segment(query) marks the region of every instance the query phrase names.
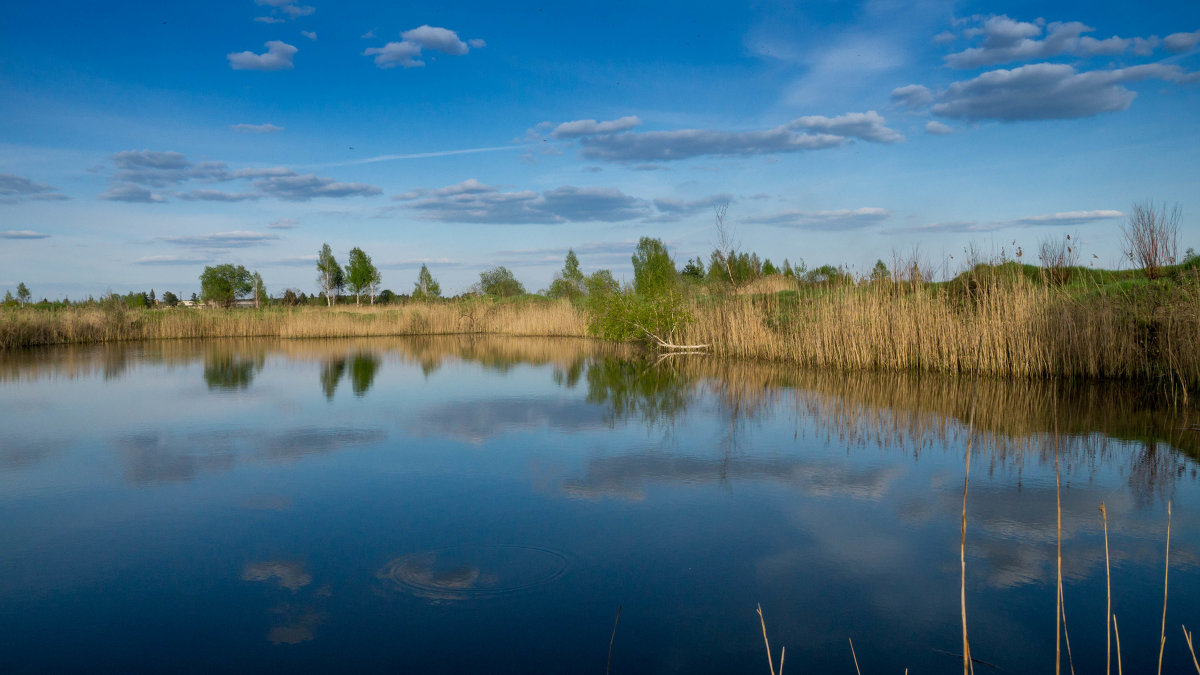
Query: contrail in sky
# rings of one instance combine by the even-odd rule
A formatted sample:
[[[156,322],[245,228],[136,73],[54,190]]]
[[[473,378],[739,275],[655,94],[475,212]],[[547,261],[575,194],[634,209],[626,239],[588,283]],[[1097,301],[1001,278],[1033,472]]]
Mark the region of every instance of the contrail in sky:
[[[359,159],[311,165],[313,167],[334,167],[366,164],[389,161],[429,158],[500,151],[509,150],[515,150],[529,147],[529,143],[519,145],[510,145],[440,151],[418,153],[382,155]]]

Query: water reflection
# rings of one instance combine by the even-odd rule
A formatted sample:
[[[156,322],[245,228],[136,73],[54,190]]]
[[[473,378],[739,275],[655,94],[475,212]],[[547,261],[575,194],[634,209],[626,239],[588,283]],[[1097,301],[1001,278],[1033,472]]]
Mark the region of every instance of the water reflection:
[[[206,354],[203,374],[205,382],[209,389],[226,390],[244,390],[248,388],[256,375],[263,367],[265,360],[265,352],[240,353],[231,351],[212,351]]]
[[[139,433],[117,438],[114,443],[123,461],[125,479],[132,484],[149,484],[190,481],[202,474],[230,471],[238,463],[260,461],[289,462],[311,455],[332,453],[347,447],[367,445],[381,441],[388,436],[383,429],[327,428],[303,427],[278,432],[238,429],[176,433],[165,431]]]
[[[346,359],[342,358],[338,358],[326,362],[321,369],[320,380],[322,390],[325,396],[328,400],[332,400],[337,387],[345,370],[346,364]]]
[[[279,587],[294,591],[309,585],[312,581],[312,576],[307,572],[303,563],[296,561],[273,560],[247,563],[241,577],[243,581],[266,582],[275,582]]]

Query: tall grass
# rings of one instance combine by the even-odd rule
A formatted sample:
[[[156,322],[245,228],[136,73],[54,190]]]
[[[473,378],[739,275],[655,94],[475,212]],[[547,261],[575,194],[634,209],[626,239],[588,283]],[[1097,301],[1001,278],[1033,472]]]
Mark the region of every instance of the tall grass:
[[[500,334],[516,336],[586,336],[586,319],[582,311],[566,301],[537,301],[500,302],[483,299],[445,304],[413,304],[397,308],[346,307],[328,308],[208,309],[133,310],[119,307],[92,306],[46,310],[17,308],[0,311],[0,350],[47,345],[169,339],[233,337],[329,338],[411,335],[474,334]]]
[[[1033,378],[1053,376],[1168,381],[1190,390],[1200,386],[1200,282],[1146,284],[1119,291],[1097,287],[1090,291],[1066,290],[1019,277],[1007,279],[985,279],[966,285],[899,284],[841,285],[754,297],[701,297],[693,301],[692,312],[695,318],[674,341],[687,344],[708,344],[717,354],[847,370],[904,370],[950,372],[977,372],[987,375]]]

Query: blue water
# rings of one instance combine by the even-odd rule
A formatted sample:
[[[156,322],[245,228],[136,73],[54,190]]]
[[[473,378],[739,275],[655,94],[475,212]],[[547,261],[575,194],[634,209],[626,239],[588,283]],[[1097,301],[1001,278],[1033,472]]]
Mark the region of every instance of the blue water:
[[[761,602],[776,668],[784,645],[788,672],[854,672],[850,639],[863,672],[956,672],[961,666],[959,534],[970,403],[977,401],[968,509],[966,595],[972,654],[1006,672],[1053,672],[1055,650],[1055,467],[1053,411],[1058,411],[1066,614],[1076,672],[1102,672],[1105,660],[1105,556],[1099,504],[1107,505],[1114,595],[1125,673],[1154,672],[1158,662],[1168,501],[1173,505],[1164,673],[1192,668],[1180,626],[1200,627],[1200,496],[1196,478],[1200,428],[1195,410],[1128,388],[807,373],[786,367],[647,356],[587,342],[448,338],[419,340],[179,342],[44,350],[0,357],[0,672],[100,671],[127,672],[603,672],[619,608],[611,673],[762,673],[767,657],[756,607]]]

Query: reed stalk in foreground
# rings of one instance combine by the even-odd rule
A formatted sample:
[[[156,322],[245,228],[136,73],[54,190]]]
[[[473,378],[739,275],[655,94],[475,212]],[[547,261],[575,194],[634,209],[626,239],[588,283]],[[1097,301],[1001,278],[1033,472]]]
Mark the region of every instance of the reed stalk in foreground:
[[[1193,646],[1192,635],[1186,628],[1186,626],[1181,625],[1189,651],[1192,657],[1194,666],[1199,674],[1200,672],[1200,662],[1198,662]]]
[[[973,663],[970,653],[967,625],[965,591],[965,541],[967,518],[966,508],[967,504],[975,411],[975,386],[978,380],[978,372],[974,379],[971,408],[969,415],[963,495],[960,536],[960,600],[963,646],[963,661],[964,675],[973,674]]]
[[[1172,503],[1168,500],[1168,515],[1164,579],[1164,596],[1162,622],[1162,626],[1160,636],[1160,649],[1158,663],[1158,674],[1161,675],[1163,652],[1165,645],[1165,622],[1167,606],[1168,581],[1169,573],[1169,560],[1170,538]]]
[[[852,656],[856,670],[857,674],[861,675],[861,671],[857,662],[855,651],[853,645],[852,638],[847,638],[849,639]]]
[[[768,664],[770,669],[771,675],[782,675],[783,662],[784,658],[784,652],[781,651],[781,664],[780,669],[777,674],[774,668],[773,663],[772,656],[765,626],[765,620],[761,608],[761,604],[758,604],[757,608],[757,612],[759,616],[768,658]]]
[[[608,675],[610,670],[612,653],[617,628],[623,605],[619,605],[617,614],[614,620],[614,624],[612,634],[610,638],[610,643],[608,651],[608,657],[606,667],[605,675]]]
[[[1062,561],[1062,539],[1061,494],[1058,438],[1057,427],[1057,402],[1055,398],[1054,431],[1056,494],[1057,540],[1057,557],[1056,628],[1056,655],[1055,674],[1059,675],[1061,671],[1061,634],[1063,626]]]
[[[1114,613],[1112,616],[1113,627],[1117,651],[1118,671],[1118,675],[1123,675],[1121,652],[1119,634],[1119,628],[1117,618]]]
[[[1107,520],[1106,507],[1103,501],[1099,507],[1102,518],[1105,544],[1106,564],[1106,595],[1107,599],[1106,614],[1106,675],[1110,675],[1111,671],[1111,655],[1112,623],[1113,619],[1112,610],[1111,585],[1111,575],[1107,526]]]

